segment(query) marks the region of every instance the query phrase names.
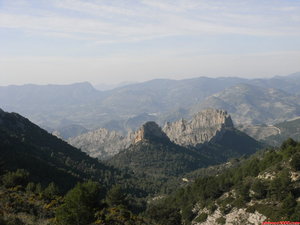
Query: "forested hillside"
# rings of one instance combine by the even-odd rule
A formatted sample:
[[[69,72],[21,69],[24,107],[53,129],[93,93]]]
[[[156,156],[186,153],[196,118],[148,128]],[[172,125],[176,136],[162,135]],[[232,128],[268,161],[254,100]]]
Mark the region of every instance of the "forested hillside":
[[[178,217],[177,224],[181,224],[180,219],[181,216],[185,224],[189,224],[193,221],[194,224],[230,224],[230,221],[237,221],[239,224],[244,223],[250,223],[250,219],[254,216],[257,220],[253,223],[258,224],[266,220],[277,221],[281,220],[294,221],[300,221],[300,204],[299,200],[300,194],[300,143],[288,138],[279,149],[268,149],[255,155],[236,168],[228,169],[217,176],[207,176],[196,179],[194,183],[186,187],[179,190],[171,196],[152,202],[148,209],[148,215],[159,223],[164,224],[172,224],[165,221],[171,221]],[[175,213],[169,214],[170,210]]]

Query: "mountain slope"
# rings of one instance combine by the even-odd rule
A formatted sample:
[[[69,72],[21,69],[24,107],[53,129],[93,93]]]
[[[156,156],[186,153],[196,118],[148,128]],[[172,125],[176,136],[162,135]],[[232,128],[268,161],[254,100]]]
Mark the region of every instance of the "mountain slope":
[[[205,225],[230,224],[260,224],[265,221],[300,221],[300,204],[299,200],[300,194],[300,144],[290,139],[283,143],[280,149],[261,152],[241,163],[238,167],[225,170],[217,176],[212,176],[200,177],[193,183],[187,187],[179,190],[172,195],[161,200],[152,201],[153,207],[166,208],[173,208],[173,210],[180,212],[185,224]],[[151,210],[151,205],[148,211],[150,217],[155,218],[155,211]],[[168,218],[167,214],[162,218],[156,217],[157,221]]]
[[[288,138],[292,138],[297,141],[300,141],[300,120],[298,117],[297,119],[285,121],[274,125],[279,131],[279,133],[266,137],[262,140],[269,144],[275,146],[279,146],[282,141],[288,139]]]
[[[7,113],[1,110],[0,113],[0,160],[3,165],[2,169],[10,171],[18,169],[25,169],[30,172],[32,179],[46,184],[52,182],[56,183],[65,189],[72,187],[76,182],[85,179],[106,180],[106,185],[114,180],[113,174],[118,172],[117,171],[99,162],[95,159],[91,158],[79,150],[69,145],[65,142],[48,133],[31,122],[27,119],[15,113]]]
[[[262,148],[263,145],[247,135],[238,131],[232,127],[223,127],[220,131],[205,142],[192,143],[185,145],[185,141],[182,145],[179,138],[173,138],[179,142],[176,144],[169,139],[169,138],[155,122],[147,122],[135,133],[135,137],[131,145],[127,148],[121,151],[108,160],[110,164],[118,168],[130,168],[136,173],[145,173],[148,175],[155,177],[163,177],[178,176],[209,165],[213,165],[226,162],[229,158],[238,157],[255,153],[258,149]],[[192,133],[189,137],[185,136],[185,140],[191,139],[196,140],[197,133]],[[200,136],[204,134],[204,130],[201,130]],[[200,121],[199,127],[203,121]],[[198,119],[201,117],[196,117],[194,118]],[[225,113],[223,116],[226,117]]]
[[[192,108],[191,113],[207,107],[217,108],[221,108],[228,111],[231,115],[236,124],[250,124],[273,123],[296,117],[296,116],[300,114],[300,108],[299,99],[296,97],[280,90],[276,89],[268,89],[246,84],[240,84],[208,97],[208,98],[202,103]]]
[[[134,143],[126,149],[109,159],[108,162],[112,165],[119,168],[131,168],[136,174],[144,173],[149,176],[158,177],[165,177],[176,176],[196,169],[200,167],[204,167],[206,163],[205,157],[202,156],[196,151],[185,148],[172,143],[166,135],[156,123],[152,122],[146,122],[136,133]]]

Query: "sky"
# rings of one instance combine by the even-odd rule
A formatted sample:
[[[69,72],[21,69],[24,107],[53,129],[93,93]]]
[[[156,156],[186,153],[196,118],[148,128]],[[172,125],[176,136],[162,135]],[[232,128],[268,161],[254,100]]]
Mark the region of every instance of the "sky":
[[[115,84],[125,82],[140,82],[157,78],[180,79],[203,76],[211,77],[234,76],[251,78],[258,77],[270,77],[276,75],[285,75],[300,71],[300,0],[136,0],[0,0],[0,85],[23,84],[29,83],[42,84],[63,84],[88,81],[94,84]]]

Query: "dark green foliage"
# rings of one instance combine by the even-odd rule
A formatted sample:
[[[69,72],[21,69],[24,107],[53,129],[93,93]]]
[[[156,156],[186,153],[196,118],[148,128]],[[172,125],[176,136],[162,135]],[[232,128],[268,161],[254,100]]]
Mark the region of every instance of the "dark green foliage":
[[[181,225],[181,219],[180,210],[171,206],[158,204],[154,204],[156,205],[151,205],[147,210],[147,214],[149,218],[150,218],[158,224],[161,225]]]
[[[266,185],[260,180],[258,179],[254,179],[256,180],[252,183],[251,188],[251,189],[254,193],[253,192],[253,197],[256,199],[261,199],[265,198],[267,193],[266,189]]]
[[[185,221],[192,221],[195,217],[196,216],[194,212],[193,214],[192,208],[193,210],[193,206],[191,203],[190,205],[186,205],[182,207],[181,216],[182,214],[182,219]]]
[[[100,179],[104,185],[111,185],[117,178],[120,172],[99,162],[95,159],[88,156],[84,153],[40,128],[25,118],[15,113],[9,113],[1,112],[0,117],[1,122],[0,129],[0,158],[3,163],[1,167],[1,171],[15,171],[18,169],[26,169],[30,174],[30,180],[37,183],[38,182],[45,186],[54,181],[61,189],[65,191],[71,188],[79,181],[86,179]]]
[[[37,183],[35,187],[35,193],[38,194],[42,194],[42,190],[43,191],[41,183]]]
[[[24,225],[26,224],[22,222],[19,218],[15,217],[9,217],[6,221],[6,223],[4,224],[9,225]]]
[[[298,221],[299,223],[300,219],[300,202],[298,202],[294,210],[294,214],[290,217],[291,221],[296,221],[294,222]]]
[[[112,207],[121,205],[126,206],[127,204],[126,200],[126,196],[123,192],[121,188],[121,186],[117,185],[113,187],[108,191],[108,192],[106,196],[106,201],[108,204],[108,205]]]
[[[162,201],[165,206],[170,205],[178,208],[187,215],[192,215],[191,210],[197,202],[201,207],[209,209],[213,204],[217,203],[219,208],[223,214],[229,213],[233,207],[242,208],[246,207],[248,212],[253,212],[258,211],[274,221],[283,219],[296,221],[300,207],[295,200],[300,197],[299,185],[299,181],[292,182],[290,178],[290,173],[289,162],[300,153],[299,144],[289,139],[280,150],[270,150],[254,155],[235,168],[230,168],[221,173],[216,176],[199,177],[193,184],[179,190],[174,194]],[[183,220],[187,225],[195,218],[192,216],[183,216]],[[221,199],[218,198],[225,193],[234,190],[235,194]],[[275,176],[275,178],[258,178],[259,175]],[[248,201],[260,202],[251,206],[247,206]],[[190,214],[185,211],[187,205],[190,209]],[[225,222],[222,218],[219,221],[220,225]]]
[[[296,207],[297,203],[294,197],[290,192],[282,202],[282,208],[283,214],[288,216],[287,218],[293,214],[295,210],[295,205]]]
[[[28,171],[27,171],[23,169],[19,169],[14,172],[9,172],[4,175],[3,174],[2,181],[5,187],[13,187],[17,185],[23,185],[23,186],[27,184],[29,175]]]
[[[35,183],[31,182],[29,182],[26,187],[26,191],[29,192],[33,193],[34,192],[35,192],[36,187]]]
[[[134,171],[138,173],[144,173],[148,175],[156,177],[175,176],[197,169],[206,165],[205,157],[201,156],[197,151],[187,149],[179,146],[172,143],[166,143],[146,142],[142,141],[132,146],[125,151],[119,153],[109,160],[109,163],[119,168],[129,167]]]
[[[58,196],[60,192],[58,186],[53,182],[51,182],[45,189],[43,192],[43,196],[48,199],[53,199],[56,197],[54,196]]]
[[[195,222],[201,223],[202,222],[206,221],[206,220],[208,216],[206,213],[201,213],[200,215],[195,218]]]
[[[222,136],[221,139],[215,140],[209,143],[210,144],[199,149],[201,153],[205,154],[212,161],[216,163],[220,163],[225,162],[232,158],[240,157],[244,155],[249,155],[253,154],[258,150],[263,149],[264,145],[242,132],[236,129],[227,129]]]
[[[291,160],[290,164],[293,170],[296,171],[300,171],[300,153],[298,153],[294,155]]]
[[[281,149],[286,149],[284,150],[295,147],[297,144],[298,143],[291,138],[289,138],[283,142],[281,146]]]
[[[274,199],[279,201],[283,200],[290,191],[291,187],[291,182],[289,173],[287,170],[283,170],[285,171],[280,172],[277,177],[270,182],[269,189],[269,196],[270,196]]]
[[[103,197],[103,193],[101,193],[101,189],[98,183],[90,181],[86,183],[80,183],[76,185],[73,189],[69,191],[65,197],[64,204],[57,209],[56,216],[58,223],[62,225],[86,225],[94,221],[95,219],[96,208],[100,206],[100,201]]]

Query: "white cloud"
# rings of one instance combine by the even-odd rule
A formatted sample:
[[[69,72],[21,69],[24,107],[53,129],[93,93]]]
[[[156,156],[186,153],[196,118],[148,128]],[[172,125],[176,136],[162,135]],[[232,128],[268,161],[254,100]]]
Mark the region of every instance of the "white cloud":
[[[268,9],[263,5],[261,6],[262,10],[254,4],[250,4],[246,2],[236,3],[238,1],[220,2],[185,0],[170,1],[144,0],[138,3],[126,4],[122,1],[107,2],[105,1],[59,0],[61,1],[45,1],[50,7],[57,9],[55,10],[35,8],[27,5],[19,4],[18,13],[14,12],[16,5],[13,9],[0,10],[0,27],[17,29],[26,32],[40,33],[44,35],[66,38],[93,40],[97,43],[106,43],[129,42],[153,39],[168,36],[187,35],[194,36],[208,34],[235,34],[256,35],[260,36],[269,35],[300,35],[299,8],[286,5],[275,8],[283,10],[281,14],[273,13],[274,9]],[[70,14],[59,11],[61,9],[83,13],[82,15]],[[248,7],[249,13],[242,13]],[[23,8],[23,14],[19,12]]]
[[[103,0],[34,0],[30,1],[22,0],[2,0],[0,11],[0,28],[3,32],[3,40],[0,44],[0,78],[0,83],[67,83],[88,80],[98,83],[108,82],[115,83],[122,81],[134,80],[139,81],[160,77],[173,78],[183,78],[202,75],[211,76],[233,75],[242,76],[254,76],[292,73],[299,70],[299,41],[295,41],[300,35],[300,3],[288,1],[271,0],[267,1],[253,0],[213,0],[130,0],[126,1],[120,0],[109,1]],[[270,42],[265,49],[263,45],[273,38],[275,43]],[[296,52],[290,52],[294,44]],[[266,54],[256,53],[267,50]],[[12,57],[19,54],[25,57]],[[229,40],[224,41],[222,35]],[[41,57],[49,55],[54,57]]]

